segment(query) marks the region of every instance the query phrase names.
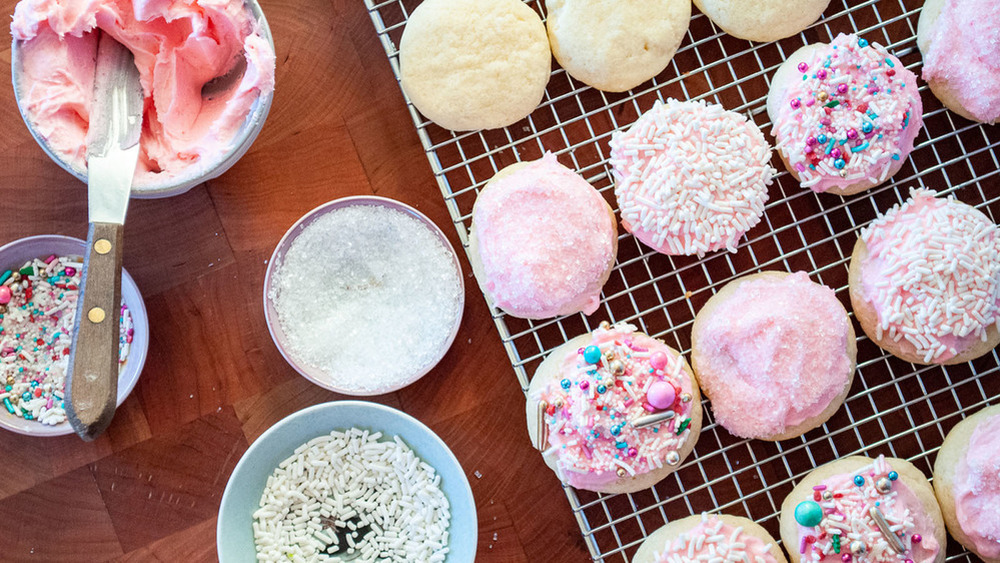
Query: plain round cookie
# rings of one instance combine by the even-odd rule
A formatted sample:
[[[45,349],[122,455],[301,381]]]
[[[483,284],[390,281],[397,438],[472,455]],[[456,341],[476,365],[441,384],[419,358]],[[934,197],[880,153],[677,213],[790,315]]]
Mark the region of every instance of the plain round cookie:
[[[650,488],[678,469],[693,450],[699,438],[702,425],[703,411],[700,392],[696,378],[688,363],[684,360],[683,371],[690,380],[692,391],[689,437],[678,452],[681,461],[676,467],[665,464],[661,467],[639,475],[622,477],[597,491],[608,494],[631,493]],[[529,385],[526,403],[526,415],[529,437],[532,444],[537,444],[538,412],[538,404],[533,398],[554,381],[561,378],[560,364],[567,355],[576,354],[579,349],[589,344],[591,340],[591,334],[587,333],[576,337],[553,350],[538,367]],[[558,475],[557,460],[552,456],[543,456],[546,465]],[[668,347],[672,353],[683,361],[683,356],[672,347]]]
[[[682,534],[686,533],[698,526],[702,520],[701,515],[693,515],[688,517],[670,522],[656,530],[645,539],[632,559],[632,563],[657,563],[654,557],[657,553],[662,552],[665,546],[673,541]],[[723,514],[710,514],[709,518],[717,518],[727,525],[734,528],[743,527],[743,533],[756,537],[766,544],[771,544],[769,552],[778,563],[787,563],[787,559],[775,540],[765,529],[755,522],[747,518]]]
[[[610,235],[610,247],[603,273],[591,279],[584,290],[579,292],[574,298],[566,301],[554,310],[534,311],[512,307],[504,307],[497,304],[482,260],[481,246],[476,226],[477,211],[485,193],[489,190],[496,189],[496,183],[504,178],[523,171],[527,167],[541,161],[517,162],[502,169],[489,180],[480,193],[473,208],[472,221],[469,232],[468,255],[475,279],[488,302],[509,314],[520,318],[541,319],[570,314],[583,311],[588,314],[594,311],[588,311],[594,294],[599,296],[600,291],[609,278],[614,267],[618,247],[617,222],[613,208],[602,199],[603,207],[610,219],[611,230]],[[559,164],[553,155],[552,160],[566,171],[575,175],[573,171]],[[586,184],[586,180],[577,175],[578,181]],[[560,252],[553,244],[552,252]],[[550,221],[558,221],[558,217],[552,217]],[[550,157],[548,152],[542,160]],[[588,183],[587,188],[594,190]],[[538,291],[545,291],[539,287]],[[564,231],[561,236],[566,236]]]
[[[799,0],[792,8],[786,0],[694,0],[694,4],[719,27],[729,34],[738,38],[761,42],[774,41],[797,34],[819,19],[830,3],[830,0]]]
[[[598,89],[611,92],[621,92],[631,89],[656,76],[666,68],[685,36],[691,17],[691,0],[546,0],[548,37],[554,57],[572,77]]]
[[[964,363],[985,355],[1000,344],[1000,332],[994,323],[987,330],[987,341],[975,341],[972,346],[962,351],[947,361],[931,364],[924,362],[923,356],[918,353],[914,345],[904,338],[895,343],[886,331],[879,339],[877,328],[879,324],[878,315],[874,307],[863,295],[862,264],[868,259],[868,249],[863,239],[859,237],[853,250],[849,268],[849,292],[854,315],[867,337],[880,347],[896,357],[908,362],[919,365],[948,365]]]
[[[979,424],[987,419],[1000,414],[1000,404],[981,410],[958,423],[947,435],[938,453],[933,470],[933,486],[949,533],[966,548],[988,563],[998,563],[1000,559],[989,559],[978,553],[972,540],[961,528],[956,515],[956,505],[953,493],[957,463],[964,458],[973,434]]]
[[[863,456],[849,456],[824,465],[813,470],[800,481],[783,501],[780,513],[780,535],[785,546],[790,546],[789,553],[792,563],[800,563],[801,555],[796,548],[790,547],[799,545],[798,526],[794,516],[796,506],[804,499],[810,499],[813,495],[813,488],[829,478],[837,475],[848,474],[869,465],[876,460]],[[886,460],[899,477],[921,502],[925,512],[934,523],[936,539],[940,548],[934,563],[941,563],[945,560],[947,543],[947,534],[944,522],[932,487],[922,472],[909,462],[902,459],[886,457]]]
[[[403,90],[421,113],[442,127],[456,131],[498,128],[510,125],[529,115],[541,103],[551,70],[551,55],[544,24],[532,9],[519,0],[425,0],[410,15],[399,44],[400,78]]]
[[[742,284],[751,281],[765,279],[782,279],[790,275],[788,272],[767,271],[738,278],[728,283],[709,299],[696,316],[692,329],[691,363],[696,374],[701,373],[698,366],[703,363],[703,348],[700,344],[702,330],[707,318],[714,314],[719,306],[734,295]],[[850,376],[842,391],[836,395],[822,412],[805,420],[800,424],[786,428],[785,432],[772,436],[754,438],[766,441],[780,441],[794,438],[820,426],[830,419],[843,404],[850,391],[856,372],[857,349],[856,336],[853,324],[847,319],[847,338],[846,353],[851,360]],[[711,400],[711,393],[705,387],[704,394]],[[844,313],[846,318],[847,312],[845,308]]]

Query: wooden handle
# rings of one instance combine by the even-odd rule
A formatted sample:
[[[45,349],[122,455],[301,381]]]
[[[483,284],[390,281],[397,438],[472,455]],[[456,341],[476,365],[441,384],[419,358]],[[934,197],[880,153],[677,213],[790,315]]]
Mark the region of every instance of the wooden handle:
[[[91,223],[89,231],[74,329],[74,343],[71,353],[66,385],[66,404],[67,418],[78,435],[86,441],[92,441],[109,426],[116,408],[119,367],[119,323],[121,299],[121,288],[123,225],[108,223]]]

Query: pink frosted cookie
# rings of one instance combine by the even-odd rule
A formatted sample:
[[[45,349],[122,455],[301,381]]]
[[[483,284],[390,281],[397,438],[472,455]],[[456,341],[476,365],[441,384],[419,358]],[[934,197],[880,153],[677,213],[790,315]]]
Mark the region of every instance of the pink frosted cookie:
[[[955,364],[975,359],[996,347],[1000,341],[1000,230],[983,213],[953,198],[936,198],[935,191],[914,188],[906,204],[895,206],[862,230],[853,252],[850,267],[850,293],[855,315],[868,337],[888,352],[906,361],[921,364]]]
[[[767,188],[775,171],[770,165],[770,148],[760,130],[743,116],[714,104],[698,101],[684,102],[669,98],[666,103],[657,102],[627,130],[615,133],[611,140],[611,160],[615,181],[615,192],[624,228],[658,252],[673,255],[701,255],[724,248],[735,253],[738,240],[760,221],[768,197]]]
[[[607,493],[633,492],[648,488],[675,470],[693,449],[701,430],[702,412],[697,382],[686,361],[677,351],[623,323],[613,325],[604,323],[592,333],[579,336],[557,348],[539,366],[528,389],[526,410],[529,434],[532,441],[562,481],[576,488]]]
[[[934,469],[933,485],[949,532],[964,546],[989,563],[1000,563],[1000,406],[992,406],[982,410],[959,423],[949,432],[938,454]]]
[[[856,348],[855,333],[845,310],[831,289],[811,281],[806,273],[763,272],[733,280],[712,297],[697,315],[692,330],[692,365],[719,423],[733,434],[741,437],[775,441],[796,437],[826,422],[841,405],[849,392],[856,366]]]
[[[613,211],[597,190],[577,174],[560,164],[554,155],[547,153],[542,159],[508,166],[496,174],[485,186],[475,202],[469,242],[470,261],[481,289],[492,304],[513,316],[531,319],[539,319],[581,312],[591,314],[598,308],[600,292],[613,267],[617,250],[617,227]]]
[[[947,107],[967,119],[992,124],[1000,120],[1000,23],[1000,3],[995,0],[927,0],[919,18],[917,43],[924,57],[923,77],[936,97]]]
[[[854,455],[816,468],[797,485],[783,502],[780,514],[781,537],[793,563],[805,562],[842,563],[941,563],[945,560],[946,530],[932,487],[922,472],[905,460],[880,456],[876,459]]]
[[[805,187],[819,193],[851,195],[881,184],[899,171],[922,127],[922,105],[914,74],[882,46],[853,35],[840,34],[831,44],[817,43],[800,48],[780,66],[772,81],[767,104],[778,149],[790,173]]]
[[[760,563],[786,563],[787,559],[768,532],[761,526],[746,518],[723,514],[713,515],[703,513],[670,522],[647,537],[632,559],[632,563],[692,563],[710,561],[716,556],[726,561]]]

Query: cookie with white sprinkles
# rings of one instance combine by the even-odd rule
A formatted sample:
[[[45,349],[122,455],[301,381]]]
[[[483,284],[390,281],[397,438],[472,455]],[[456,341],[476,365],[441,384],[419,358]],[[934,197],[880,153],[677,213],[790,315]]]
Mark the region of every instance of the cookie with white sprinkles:
[[[850,294],[855,314],[866,334],[878,345],[901,359],[918,364],[960,364],[986,354],[1000,343],[1000,230],[984,213],[951,197],[939,199],[932,190],[914,188],[908,201],[891,209],[862,230],[853,252],[850,267]]]
[[[786,563],[787,559],[775,541],[765,529],[749,519],[725,514],[713,515],[703,513],[670,522],[649,535],[639,548],[632,560],[633,563],[691,563],[717,560],[756,563]]]
[[[526,412],[530,439],[562,481],[576,488],[607,493],[633,492],[648,488],[674,471],[692,451],[700,433],[702,417],[699,388],[693,372],[678,351],[624,323],[612,325],[605,322],[594,332],[576,337],[554,350],[539,366],[528,389]]]
[[[681,101],[669,99],[664,103],[658,102],[628,129],[614,134],[610,143],[615,189],[623,226],[641,241],[661,253],[673,255],[702,255],[725,248],[734,253],[739,239],[761,220],[768,195],[767,190],[775,171],[770,165],[771,150],[761,131],[742,115],[703,101]]]

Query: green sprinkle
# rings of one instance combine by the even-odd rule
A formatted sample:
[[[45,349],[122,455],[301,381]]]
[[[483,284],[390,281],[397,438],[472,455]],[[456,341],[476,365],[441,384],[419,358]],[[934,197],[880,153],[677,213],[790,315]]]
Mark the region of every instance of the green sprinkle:
[[[840,101],[836,100],[830,102],[824,107],[833,108],[834,108],[840,105]]]
[[[20,275],[25,275],[25,276],[34,274],[34,269],[32,266],[28,266],[19,270]]]
[[[683,421],[679,426],[677,431],[677,435],[679,435],[685,431],[691,423],[691,419],[689,418]]]

